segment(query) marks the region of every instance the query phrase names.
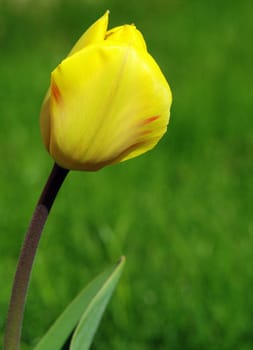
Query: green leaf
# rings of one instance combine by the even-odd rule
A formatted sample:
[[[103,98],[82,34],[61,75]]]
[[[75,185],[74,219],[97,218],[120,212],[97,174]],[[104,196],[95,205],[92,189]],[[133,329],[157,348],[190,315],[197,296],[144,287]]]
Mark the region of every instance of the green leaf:
[[[93,338],[102,316],[105,309],[116,286],[118,281],[121,274],[124,263],[124,258],[123,261],[121,259],[121,266],[118,267],[105,282],[101,289],[98,292],[91,301],[83,314],[81,319],[73,335],[72,342],[71,340],[70,350],[88,350],[91,344]]]
[[[60,350],[79,321],[80,321],[73,336],[70,348],[72,350],[85,350],[89,348],[106,306],[116,286],[122,272],[125,260],[123,256],[117,264],[100,275],[87,286],[69,305],[39,342],[33,350]]]

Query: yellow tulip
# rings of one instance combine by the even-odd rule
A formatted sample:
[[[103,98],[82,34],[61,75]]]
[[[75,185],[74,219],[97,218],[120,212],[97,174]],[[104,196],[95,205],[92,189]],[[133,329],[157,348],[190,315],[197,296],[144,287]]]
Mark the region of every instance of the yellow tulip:
[[[42,136],[45,146],[58,165],[68,169],[93,171],[108,165],[123,161],[139,155],[153,148],[161,138],[166,131],[169,118],[172,99],[170,88],[158,65],[148,52],[143,36],[134,25],[123,25],[107,31],[109,11],[108,11],[87,30],[75,45],[69,54],[56,68],[51,74],[51,84],[42,106],[40,120]]]

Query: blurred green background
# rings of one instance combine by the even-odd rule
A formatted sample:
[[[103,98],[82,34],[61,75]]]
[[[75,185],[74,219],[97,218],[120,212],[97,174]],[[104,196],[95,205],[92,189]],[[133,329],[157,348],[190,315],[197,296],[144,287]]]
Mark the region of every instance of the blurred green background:
[[[253,34],[252,18],[253,4],[252,0],[232,1],[163,0],[149,1],[60,0],[56,1],[0,0],[0,238],[0,329],[2,335],[12,281],[18,254],[33,209],[52,165],[52,161],[42,146],[38,121],[40,106],[49,82],[50,71],[58,64],[85,29],[109,8],[111,12],[110,26],[134,22],[144,34],[149,50],[159,63],[172,88],[174,100],[168,133],[154,150],[139,158],[92,173],[71,173],[60,193],[45,229],[34,268],[25,316],[23,335],[23,349],[31,349],[61,311],[85,284],[124,254],[128,258],[125,271],[96,336],[92,350],[126,350],[171,349],[175,350],[222,349],[248,350],[253,348],[253,218],[252,214],[253,132],[252,38]]]

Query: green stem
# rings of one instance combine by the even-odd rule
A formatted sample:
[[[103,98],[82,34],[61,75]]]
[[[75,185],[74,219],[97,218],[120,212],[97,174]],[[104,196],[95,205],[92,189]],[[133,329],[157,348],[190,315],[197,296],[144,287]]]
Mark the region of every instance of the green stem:
[[[55,164],[53,168],[36,207],[22,247],[13,284],[7,319],[4,341],[4,345],[3,350],[18,350],[20,346],[20,341],[23,319],[24,310],[26,299],[33,263],[36,253],[43,228],[51,208],[59,190],[69,171]]]

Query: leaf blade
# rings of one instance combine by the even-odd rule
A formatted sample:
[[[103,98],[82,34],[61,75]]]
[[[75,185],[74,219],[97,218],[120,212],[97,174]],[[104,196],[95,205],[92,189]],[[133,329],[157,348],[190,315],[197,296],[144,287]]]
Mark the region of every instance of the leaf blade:
[[[99,290],[97,294],[89,305],[85,312],[84,312],[80,321],[74,332],[70,346],[70,350],[88,350],[90,346],[103,314],[106,307],[115,288],[117,284],[123,269],[124,265],[125,258],[122,258],[121,262],[121,266],[107,279],[103,287]]]
[[[107,270],[86,286],[68,306],[53,324],[36,346],[33,350],[60,350],[71,333],[78,323],[79,319],[83,319],[82,315],[86,312],[93,300],[99,292],[106,285],[107,281],[112,278],[116,282],[113,289],[115,288],[123,269],[125,259],[126,258],[122,257],[117,264]],[[93,333],[93,337],[94,335],[97,327]],[[86,348],[81,348],[83,350]]]

